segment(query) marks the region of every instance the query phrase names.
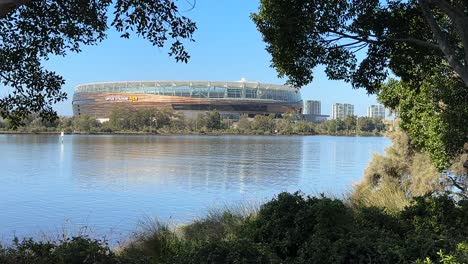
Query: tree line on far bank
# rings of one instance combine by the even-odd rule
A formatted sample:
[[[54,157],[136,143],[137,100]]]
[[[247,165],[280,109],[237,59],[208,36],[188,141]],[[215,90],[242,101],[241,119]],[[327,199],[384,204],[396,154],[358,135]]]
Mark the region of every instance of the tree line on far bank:
[[[183,114],[167,109],[147,109],[117,108],[112,111],[108,121],[101,123],[93,117],[86,115],[75,117],[61,117],[52,121],[43,119],[38,115],[32,114],[23,120],[24,125],[17,128],[10,127],[8,120],[0,120],[0,131],[17,132],[42,133],[46,132],[87,133],[164,133],[222,133],[245,134],[256,134],[267,135],[272,134],[291,135],[295,134],[304,135],[319,134],[356,135],[380,135],[388,128],[381,119],[362,117],[349,116],[344,119],[326,120],[319,123],[314,123],[300,120],[293,114],[284,114],[282,118],[275,118],[275,115],[258,115],[253,118],[249,118],[245,115],[238,120],[223,119],[218,111],[211,111],[199,114],[194,118],[187,118]]]

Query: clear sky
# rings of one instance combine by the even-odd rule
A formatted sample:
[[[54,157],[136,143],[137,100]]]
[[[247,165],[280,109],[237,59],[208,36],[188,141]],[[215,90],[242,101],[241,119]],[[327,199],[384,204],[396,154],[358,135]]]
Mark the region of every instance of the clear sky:
[[[187,11],[189,7],[185,1],[178,1],[182,14],[191,18],[196,22],[198,28],[194,37],[196,41],[186,46],[192,57],[188,64],[176,63],[174,59],[167,55],[168,48],[161,49],[153,46],[143,39],[134,36],[130,39],[120,39],[117,33],[110,31],[106,40],[96,46],[85,46],[80,54],[70,54],[65,57],[53,58],[46,62],[46,67],[62,75],[66,81],[64,89],[68,94],[68,100],[54,106],[60,115],[72,115],[71,101],[75,86],[84,83],[115,81],[159,80],[192,80],[237,81],[243,78],[249,81],[256,81],[264,83],[284,84],[286,80],[278,78],[275,69],[270,67],[271,56],[264,50],[266,46],[249,15],[258,10],[259,2],[253,1],[199,0],[193,10]],[[355,114],[359,116],[365,116],[368,105],[376,103],[376,97],[367,95],[364,89],[355,90],[347,83],[328,80],[322,68],[316,68],[313,83],[302,88],[301,92],[303,100],[321,100],[322,114],[331,114],[331,107],[333,103],[350,103],[355,105]]]

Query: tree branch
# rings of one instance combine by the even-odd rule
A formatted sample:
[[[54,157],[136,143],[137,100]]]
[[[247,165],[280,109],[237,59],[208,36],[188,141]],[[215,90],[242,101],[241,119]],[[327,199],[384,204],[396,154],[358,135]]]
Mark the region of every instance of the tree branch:
[[[430,9],[426,0],[417,0],[422,10],[424,16],[429,25],[434,36],[438,43],[438,45],[444,54],[449,64],[454,70],[461,78],[468,87],[468,67],[464,67],[457,58],[453,52],[451,48],[448,40],[437,23],[435,19],[431,10]]]
[[[440,48],[437,44],[417,39],[408,37],[409,38],[397,38],[385,36],[381,37],[389,41],[398,42],[403,42],[415,44],[419,46],[420,46],[433,49],[440,50]],[[384,44],[385,42],[386,41],[382,41],[370,39],[352,35],[342,32],[334,31],[330,30],[332,33],[351,39],[367,43],[374,44]],[[374,37],[378,36],[374,36],[370,35],[370,36]]]
[[[427,0],[425,1],[429,4],[432,4],[439,7],[442,11],[444,11],[447,15],[453,19],[459,17],[457,18],[462,18],[466,16],[463,11],[462,9],[458,9],[449,4],[446,0]]]
[[[374,44],[381,44],[384,42],[375,40],[372,39],[364,38],[357,36],[348,34],[344,32],[339,31],[335,31],[331,29],[330,28],[330,32],[335,34],[341,36],[351,39],[356,40],[362,42]]]
[[[330,49],[335,49],[347,47],[351,47],[352,49],[352,46],[358,44],[362,42],[363,41],[354,41],[356,42],[352,42],[345,44],[332,46]]]
[[[454,23],[457,31],[462,41],[464,52],[465,67],[468,67],[468,16],[463,12],[463,8],[459,9],[451,5],[445,1],[437,0],[427,0],[429,4],[432,4],[440,8],[440,10],[446,13]]]
[[[5,17],[11,12],[15,10],[19,7],[28,3],[32,1],[33,0],[0,0],[0,18],[4,18]]]
[[[447,176],[450,181],[451,181],[453,186],[460,190],[462,192],[458,195],[464,196],[463,197],[467,198],[468,196],[466,193],[467,189],[467,186],[465,186],[462,184],[456,181],[457,180],[450,176]]]
[[[396,42],[403,42],[415,44],[419,46],[420,46],[433,49],[440,50],[440,48],[437,44],[421,40],[413,38],[401,38],[385,37],[389,40]]]

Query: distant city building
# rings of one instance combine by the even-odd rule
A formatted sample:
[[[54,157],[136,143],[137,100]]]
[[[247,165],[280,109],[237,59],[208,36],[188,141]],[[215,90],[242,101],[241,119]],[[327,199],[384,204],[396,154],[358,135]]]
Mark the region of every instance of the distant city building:
[[[350,104],[335,103],[332,107],[332,118],[335,119],[344,119],[348,116],[354,116],[354,105]]]
[[[321,115],[321,103],[320,101],[312,100],[305,100],[304,103],[303,114],[312,115]]]
[[[383,105],[377,104],[379,105],[373,105],[369,106],[367,112],[367,116],[371,118],[378,118],[385,119],[385,109]]]
[[[308,100],[304,101],[304,102],[302,119],[306,121],[311,122],[317,123],[327,119],[330,116],[326,115],[321,115],[321,103],[320,101],[312,100]]]

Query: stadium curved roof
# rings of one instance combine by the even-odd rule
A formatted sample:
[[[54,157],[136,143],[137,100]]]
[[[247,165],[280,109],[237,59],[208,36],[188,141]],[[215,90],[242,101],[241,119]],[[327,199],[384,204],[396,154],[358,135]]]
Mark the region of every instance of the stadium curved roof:
[[[268,84],[256,82],[242,81],[234,82],[212,81],[123,81],[121,82],[107,82],[78,85],[75,89],[75,93],[101,92],[124,93],[137,93],[154,94],[168,96],[177,96],[197,98],[228,99],[235,99],[268,100],[288,102],[298,102],[302,100],[298,89],[284,85]]]
[[[218,87],[241,88],[254,88],[265,89],[286,90],[295,92],[299,89],[289,86],[285,85],[269,84],[257,82],[243,81],[233,81],[229,82],[221,81],[168,81],[129,81],[107,82],[92,83],[80,85],[76,86],[75,90],[80,92],[92,88],[115,88],[138,87],[156,87],[179,86],[198,87],[202,88],[209,87]]]

